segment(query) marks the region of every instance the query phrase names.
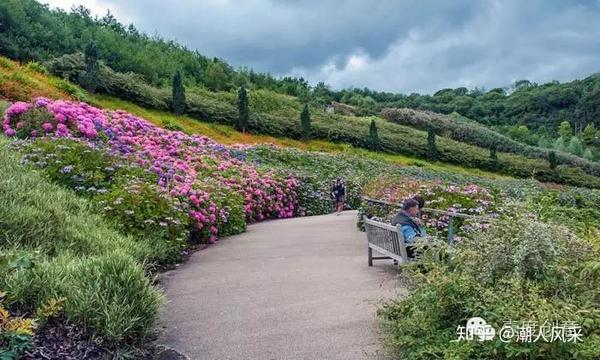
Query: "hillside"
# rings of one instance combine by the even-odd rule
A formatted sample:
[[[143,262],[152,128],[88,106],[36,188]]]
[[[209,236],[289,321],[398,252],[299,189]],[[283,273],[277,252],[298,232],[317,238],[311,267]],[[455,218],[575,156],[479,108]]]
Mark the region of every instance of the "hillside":
[[[589,160],[598,160],[598,132],[593,126],[583,135],[582,130],[596,118],[594,76],[580,82],[538,85],[523,81],[510,93],[501,89],[494,89],[486,93],[462,88],[441,90],[432,96],[381,93],[367,89],[331,90],[322,82],[311,88],[303,79],[284,78],[278,80],[268,74],[259,74],[247,69],[235,70],[221,59],[209,59],[174,42],[142,34],[133,27],[120,24],[110,14],[102,18],[95,18],[82,6],[69,13],[51,10],[32,0],[19,2],[10,0],[0,7],[4,22],[11,25],[0,32],[0,53],[22,62],[41,61],[52,73],[83,85],[88,79],[82,52],[92,43],[100,74],[95,90],[130,101],[145,107],[168,111],[172,110],[170,83],[176,71],[180,71],[187,90],[186,114],[198,119],[231,124],[237,117],[234,91],[241,85],[251,90],[253,122],[251,130],[256,133],[296,138],[300,136],[297,121],[303,103],[310,103],[315,121],[313,137],[365,147],[370,147],[364,124],[371,119],[351,114],[376,115],[385,107],[396,107],[430,110],[443,114],[456,113],[486,124],[509,127],[507,132],[513,141],[482,127],[476,136],[495,141],[449,137],[457,141],[535,159],[548,160],[550,151],[555,151],[558,164],[582,168],[587,174],[598,176],[600,166]],[[438,160],[472,167],[483,168],[523,177],[535,172],[538,179],[568,183],[574,181],[565,173],[553,174],[540,162],[531,161],[526,167],[532,171],[519,171],[523,158],[506,157],[506,163],[490,161],[481,150],[442,140],[450,149],[459,148],[458,155],[442,149]],[[424,133],[387,127],[384,131],[391,133],[391,137],[382,136],[380,150],[423,158],[430,152],[424,148]],[[558,123],[565,120],[574,128],[575,136],[567,135],[557,138]],[[330,103],[340,114],[332,115],[321,110]],[[545,147],[541,149],[523,146],[522,142]],[[399,144],[399,136],[405,143],[415,137],[419,142]],[[39,32],[38,23],[44,24],[45,32]],[[416,119],[428,116],[416,114]]]
[[[336,91],[321,83],[311,86],[302,78],[275,78],[249,69],[234,69],[225,60],[206,57],[175,42],[142,33],[120,23],[110,14],[95,18],[82,5],[66,13],[33,0],[0,1],[0,359],[162,359],[176,357],[174,350],[186,349],[192,359],[337,358],[342,354],[362,359],[371,354],[380,355],[380,338],[391,358],[430,359],[598,359],[600,355],[600,132],[597,75],[580,82],[538,85],[520,81],[512,90],[444,89],[433,95],[379,93],[365,88]],[[372,235],[384,237],[390,249],[415,253],[411,260],[396,265],[387,257],[368,267],[366,243]],[[460,328],[476,315],[498,330],[509,327],[509,340],[458,339]],[[334,179],[343,178],[345,211],[332,214]],[[533,323],[543,336],[545,330],[553,339],[522,341]],[[410,224],[389,225],[403,202]],[[364,234],[366,218],[382,224],[378,233]]]

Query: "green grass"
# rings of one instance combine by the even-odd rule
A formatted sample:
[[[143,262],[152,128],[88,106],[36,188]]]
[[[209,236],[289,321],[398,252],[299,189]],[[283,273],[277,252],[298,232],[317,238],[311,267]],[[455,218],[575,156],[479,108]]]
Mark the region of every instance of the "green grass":
[[[151,281],[145,274],[143,263],[153,252],[149,244],[122,235],[115,230],[99,215],[95,213],[89,203],[72,192],[51,183],[39,173],[21,165],[14,155],[6,148],[7,140],[0,135],[0,162],[3,166],[0,181],[0,289],[6,291],[10,305],[22,312],[34,312],[36,308],[52,299],[64,298],[64,312],[69,320],[114,346],[141,338],[152,328],[162,301],[162,294],[151,285]]]

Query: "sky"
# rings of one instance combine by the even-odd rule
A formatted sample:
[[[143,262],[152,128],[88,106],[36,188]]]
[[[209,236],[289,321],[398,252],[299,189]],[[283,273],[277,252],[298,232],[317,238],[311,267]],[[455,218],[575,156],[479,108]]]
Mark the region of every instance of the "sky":
[[[521,79],[542,83],[557,80],[562,82],[585,77],[600,70],[600,0],[322,0],[86,0],[40,0],[50,5],[68,10],[74,5],[82,4],[101,17],[108,9],[121,23],[131,23],[144,32],[175,40],[209,57],[220,57],[236,67],[245,66],[276,75],[302,76],[314,85],[321,80],[335,89],[351,87],[367,87],[374,90],[407,93],[433,93],[439,89],[452,87],[483,88],[507,87]]]

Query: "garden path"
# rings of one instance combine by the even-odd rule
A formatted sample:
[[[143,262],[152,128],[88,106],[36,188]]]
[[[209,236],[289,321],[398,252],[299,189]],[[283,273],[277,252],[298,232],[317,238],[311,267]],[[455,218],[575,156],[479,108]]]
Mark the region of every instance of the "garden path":
[[[161,342],[186,354],[192,359],[224,360],[229,359],[300,359],[304,360],[355,359],[383,359],[375,312],[379,301],[404,291],[390,261],[380,261],[371,268],[367,267],[367,250],[365,236],[356,229],[356,211],[346,211],[341,216],[329,215],[262,222],[249,226],[246,233],[223,239],[214,245],[196,253],[183,265],[176,270],[165,273],[162,281],[168,300],[162,319],[163,332]]]

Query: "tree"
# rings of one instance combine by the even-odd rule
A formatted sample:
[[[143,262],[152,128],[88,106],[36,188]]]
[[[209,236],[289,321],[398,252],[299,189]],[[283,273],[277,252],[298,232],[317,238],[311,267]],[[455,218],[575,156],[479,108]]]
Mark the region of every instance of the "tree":
[[[585,149],[583,143],[579,138],[580,137],[572,136],[568,146],[568,151],[576,155],[581,157],[583,154]]]
[[[374,119],[373,118],[370,125],[369,134],[369,145],[370,149],[375,150],[379,150],[380,148],[380,144],[376,123]]]
[[[563,138],[565,142],[569,142],[570,141],[573,134],[571,125],[568,121],[564,121],[562,122],[561,122],[558,130],[559,136]]]
[[[428,150],[427,155],[430,160],[436,160],[438,156],[438,151],[436,145],[436,137],[435,132],[432,126],[429,126],[427,131],[428,137],[427,136],[428,144]]]
[[[238,120],[236,128],[244,133],[247,131],[249,124],[249,119],[250,115],[249,108],[249,102],[246,90],[243,86],[239,88],[237,105],[238,107]]]
[[[85,71],[81,75],[80,82],[83,87],[88,91],[94,93],[98,85],[99,81],[99,74],[98,51],[95,42],[90,42],[86,45],[84,53]]]
[[[214,61],[209,62],[204,72],[203,82],[206,86],[206,87],[212,91],[220,91],[230,89],[231,83],[230,75],[227,67],[222,62],[217,59],[212,60]]]
[[[175,115],[182,115],[185,111],[186,104],[185,89],[183,85],[182,78],[180,71],[178,70],[175,74],[173,78],[172,91],[172,104]]]
[[[300,116],[300,120],[302,133],[302,138],[307,141],[310,137],[311,123],[310,113],[309,108],[307,104],[305,104]]]
[[[491,167],[493,170],[497,170],[498,168],[498,163],[497,150],[495,145],[494,145],[490,147],[490,151],[489,158],[490,156]]]
[[[550,169],[554,170],[557,166],[557,161],[556,154],[554,151],[550,151],[548,157],[549,165]]]
[[[599,135],[598,131],[593,123],[589,123],[584,129],[582,133],[582,139],[586,145],[591,146],[595,146],[598,142],[597,140]]]

